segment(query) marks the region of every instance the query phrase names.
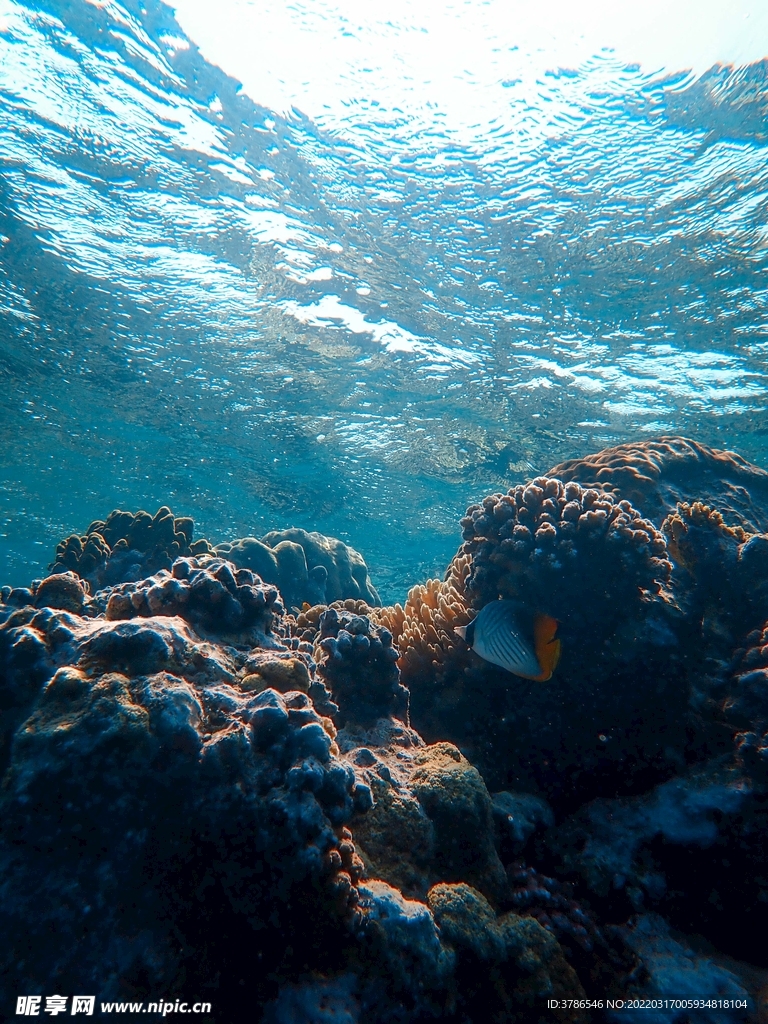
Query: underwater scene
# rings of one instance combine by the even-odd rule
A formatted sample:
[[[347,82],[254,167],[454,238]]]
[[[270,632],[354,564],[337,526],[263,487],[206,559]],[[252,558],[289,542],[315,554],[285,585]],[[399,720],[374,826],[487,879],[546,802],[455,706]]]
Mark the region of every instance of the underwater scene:
[[[768,1015],[768,8],[756,0],[625,3],[498,0],[375,5],[369,0],[177,0],[0,0],[0,1019],[88,1016],[133,1021],[182,1016],[210,1024],[583,1024],[767,1024]]]

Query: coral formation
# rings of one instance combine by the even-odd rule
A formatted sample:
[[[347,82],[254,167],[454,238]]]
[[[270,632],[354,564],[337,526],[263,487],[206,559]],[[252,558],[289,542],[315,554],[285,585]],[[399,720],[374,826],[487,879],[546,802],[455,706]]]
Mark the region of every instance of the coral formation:
[[[459,1018],[468,1012],[473,1002],[483,1006],[484,1020],[513,1022],[535,1019],[542,1009],[542,997],[548,996],[574,1003],[553,1016],[560,1021],[585,1021],[590,1018],[578,1004],[585,994],[576,974],[567,962],[555,937],[531,917],[521,917],[511,911],[497,918],[491,906],[481,893],[464,883],[436,885],[428,893],[428,903],[439,926],[443,942],[455,950],[457,959],[456,974],[459,984],[457,1003]]]
[[[458,744],[494,788],[537,791],[556,803],[588,798],[617,787],[632,791],[674,773],[687,740],[688,682],[680,667],[678,628],[680,613],[670,592],[672,568],[664,535],[624,500],[553,479],[537,478],[532,484],[489,497],[470,508],[462,521],[464,541],[442,584],[432,583],[413,590],[404,610],[383,610],[379,617],[389,624],[400,646],[403,677],[411,691],[411,713],[415,727],[429,739],[447,738]],[[563,651],[561,663],[550,684],[537,684],[514,678],[483,661],[455,636],[454,626],[468,621],[478,610],[499,597],[515,600],[532,610],[558,618]],[[639,691],[634,681],[639,670],[653,680],[653,686]],[[661,710],[656,695],[664,692]]]
[[[702,635],[709,644],[717,646],[717,637],[728,644],[720,656],[726,657],[746,625],[752,625],[761,618],[768,594],[768,537],[749,533],[740,526],[731,527],[726,524],[721,513],[700,502],[680,502],[662,523],[662,530],[668,538],[669,551],[687,585],[680,597],[687,602],[686,612],[689,618],[702,623]]]
[[[442,676],[445,665],[453,663],[464,654],[466,647],[458,638],[454,630],[459,626],[466,626],[474,615],[468,606],[465,591],[466,578],[472,567],[471,555],[461,554],[452,561],[443,580],[430,580],[423,584],[418,584],[409,591],[404,607],[398,604],[391,608],[382,608],[376,616],[392,633],[400,653],[399,666],[405,679],[432,673]]]
[[[297,528],[281,531],[271,531],[260,540],[250,537],[217,545],[216,552],[242,568],[247,568],[257,573],[263,580],[277,585],[288,608],[300,608],[306,603],[312,605],[327,604],[348,599],[362,600],[372,606],[379,606],[381,602],[368,574],[367,567],[360,553],[338,539]]]
[[[472,555],[472,569],[464,584],[472,606],[478,609],[500,597],[524,601],[530,606],[566,622],[585,614],[611,622],[641,601],[649,602],[660,596],[669,583],[672,569],[663,535],[626,501],[616,501],[611,495],[553,478],[539,477],[527,486],[519,485],[505,494],[490,495],[481,504],[470,506],[461,522],[464,540],[461,553]],[[574,609],[572,592],[561,583],[576,576],[580,584],[580,605]]]
[[[688,438],[666,435],[655,439],[619,445],[588,456],[563,462],[549,470],[547,475],[567,482],[576,481],[587,487],[594,487],[628,500],[658,524],[681,501],[698,500],[720,510],[729,525],[739,525],[753,533],[768,532],[768,473],[748,462],[733,452],[714,449]]]
[[[374,626],[368,617],[328,608],[320,616],[316,644],[322,653],[318,659],[318,671],[339,707],[339,725],[351,722],[362,725],[372,724],[377,718],[394,716],[408,722],[408,691],[400,682],[400,674],[395,664],[399,654],[392,644],[392,635],[386,628]]]
[[[734,1024],[751,1020],[748,1006],[752,1004],[747,990],[733,972],[717,964],[708,957],[697,953],[670,934],[669,926],[658,914],[647,914],[634,917],[627,926],[617,930],[625,943],[640,959],[644,968],[641,979],[630,985],[629,991],[636,1000],[659,1000],[659,1012],[653,1015],[658,1024],[673,1024],[686,1019],[679,1007],[663,1005],[660,1000],[701,1000],[705,992],[708,1000],[727,1000],[723,1009],[717,1004],[697,1009],[695,1019],[703,1024]],[[648,1012],[643,1008],[608,1013],[609,1021],[638,1023],[648,1021]]]
[[[381,720],[371,729],[347,725],[337,736],[339,748],[358,771],[358,786],[363,779],[373,794],[373,808],[355,818],[352,825],[357,842],[371,872],[403,890],[406,894],[423,899],[430,886],[439,881],[468,880],[494,902],[504,897],[508,885],[495,848],[491,798],[478,771],[449,743],[438,743],[428,747],[416,733],[394,720]]]
[[[403,606],[381,608],[361,555],[334,539],[293,529],[212,547],[192,540],[191,519],[116,512],[59,545],[53,575],[0,594],[0,1007],[23,991],[94,991],[104,1000],[188,996],[190,979],[223,1020],[242,1020],[242,993],[248,993],[248,1018],[271,1024],[333,1020],[354,1024],[471,1024],[590,1019],[580,1000],[587,996],[756,996],[766,971],[720,955],[764,962],[753,941],[768,894],[763,844],[768,828],[768,621],[768,475],[732,455],[674,437],[607,450],[471,506],[462,521],[463,541],[444,578],[415,585]],[[454,631],[499,597],[557,618],[563,658],[549,682],[516,677],[479,657]],[[552,1011],[550,998],[572,1001]]]
[[[53,574],[71,571],[90,582],[94,590],[119,581],[136,580],[160,569],[168,569],[176,557],[208,553],[213,549],[206,540],[193,541],[193,520],[188,517],[176,518],[167,506],[162,506],[154,516],[145,511],[134,513],[114,509],[105,521],[97,520],[91,523],[82,537],[74,534],[57,544],[54,562],[49,568]]]
[[[735,742],[739,757],[760,786],[768,787],[768,621],[759,629],[754,630],[747,635],[744,645],[735,651],[734,664],[736,669],[725,688],[725,694],[720,696],[719,709],[722,717],[735,731]]]
[[[343,824],[355,811],[355,770],[334,754],[333,726],[317,714],[305,692],[243,691],[237,686],[237,664],[223,647],[205,660],[203,646],[180,619],[169,617],[126,622],[78,619],[66,612],[49,612],[60,624],[45,634],[54,661],[65,660],[40,691],[32,713],[17,730],[2,799],[2,970],[11,989],[77,990],[85,984],[117,999],[134,985],[176,985],[190,954],[224,964],[223,935],[232,929],[249,933],[248,953],[276,966],[286,956],[285,935],[293,935],[298,955],[305,956],[318,940],[310,931],[321,920],[328,937],[354,917],[361,864]],[[297,905],[317,908],[307,916],[294,912]],[[81,918],[93,910],[84,931]]]
[[[240,569],[251,570],[264,582],[278,587],[286,607],[299,609],[305,604],[323,604],[346,599],[362,599],[374,607],[381,603],[361,554],[340,540],[297,528],[271,532],[261,539],[248,537],[218,544],[214,549],[206,539],[193,541],[193,518],[175,517],[166,505],[153,516],[144,511],[133,513],[115,510],[106,519],[92,522],[83,536],[74,534],[57,544],[55,558],[49,569],[52,574],[71,572],[88,581],[93,591],[121,582],[137,581],[163,569],[168,570],[178,557],[216,554]]]
[[[202,556],[176,559],[170,571],[162,570],[145,580],[120,584],[112,588],[105,603],[105,617],[111,621],[153,616],[179,616],[189,621],[201,632],[243,636],[258,633],[262,641],[271,632],[274,618],[283,612],[276,587],[265,584],[249,570],[239,568],[221,558]]]

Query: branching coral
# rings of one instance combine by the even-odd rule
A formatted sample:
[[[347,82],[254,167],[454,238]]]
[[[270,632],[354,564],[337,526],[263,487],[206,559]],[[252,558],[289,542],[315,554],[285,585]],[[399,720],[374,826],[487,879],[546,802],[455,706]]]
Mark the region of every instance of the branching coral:
[[[466,625],[474,614],[468,606],[465,594],[465,583],[472,564],[469,554],[460,554],[450,564],[444,580],[431,580],[410,589],[404,608],[399,605],[378,610],[376,618],[390,630],[400,652],[399,666],[406,682],[419,675],[443,674],[444,667],[465,657],[466,646],[454,632],[455,627]]]

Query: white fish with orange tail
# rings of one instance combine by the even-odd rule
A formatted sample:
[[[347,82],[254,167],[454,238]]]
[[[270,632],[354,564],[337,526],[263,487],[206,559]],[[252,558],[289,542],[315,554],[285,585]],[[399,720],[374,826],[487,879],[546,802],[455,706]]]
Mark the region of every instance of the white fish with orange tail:
[[[529,628],[525,629],[525,619],[529,618],[517,602],[508,600],[499,600],[488,603],[467,626],[455,627],[454,631],[483,659],[523,678],[544,682],[551,678],[560,657],[561,641],[555,637],[558,621],[545,614],[533,615]]]

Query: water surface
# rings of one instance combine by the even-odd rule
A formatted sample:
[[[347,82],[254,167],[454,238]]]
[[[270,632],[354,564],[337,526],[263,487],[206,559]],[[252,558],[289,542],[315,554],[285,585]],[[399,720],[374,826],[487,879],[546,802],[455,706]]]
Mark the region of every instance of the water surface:
[[[385,602],[402,598],[408,585],[441,571],[460,541],[457,520],[471,500],[524,479],[567,457],[636,437],[680,432],[767,465],[768,64],[650,70],[603,49],[567,68],[523,61],[513,47],[499,48],[479,90],[477,111],[414,103],[412,109],[370,99],[371,89],[328,117],[260,106],[234,80],[204,58],[164,4],[0,1],[0,443],[0,559],[3,581],[19,585],[42,573],[57,539],[118,508],[170,506],[196,518],[197,533],[215,541],[295,525],[339,536],[363,551]],[[393,53],[406,35],[393,29]]]

